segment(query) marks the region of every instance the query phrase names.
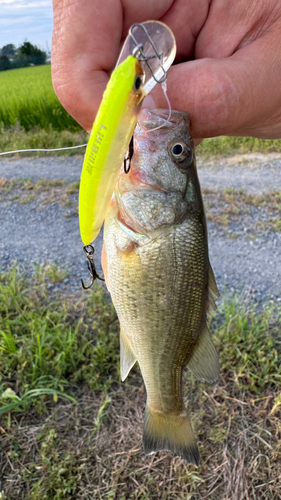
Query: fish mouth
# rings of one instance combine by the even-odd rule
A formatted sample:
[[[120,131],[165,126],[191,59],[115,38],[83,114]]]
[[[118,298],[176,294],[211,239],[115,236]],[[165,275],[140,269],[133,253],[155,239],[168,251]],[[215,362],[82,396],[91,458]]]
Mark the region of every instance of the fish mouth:
[[[188,114],[186,112],[178,111],[170,111],[166,109],[159,109],[142,109],[139,116],[137,125],[135,131],[135,135],[146,133],[150,131],[153,132],[153,129],[161,127],[161,131],[165,130],[170,131],[178,128],[182,125],[189,130],[190,122]]]

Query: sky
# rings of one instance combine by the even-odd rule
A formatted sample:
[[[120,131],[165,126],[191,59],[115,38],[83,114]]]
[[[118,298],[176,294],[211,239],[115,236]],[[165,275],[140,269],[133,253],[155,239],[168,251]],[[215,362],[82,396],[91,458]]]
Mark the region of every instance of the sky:
[[[51,42],[53,25],[52,12],[52,0],[0,0],[0,48],[10,43],[14,44],[16,47],[22,44],[26,39],[34,45],[36,45],[42,50],[47,51],[47,43],[51,51]]]

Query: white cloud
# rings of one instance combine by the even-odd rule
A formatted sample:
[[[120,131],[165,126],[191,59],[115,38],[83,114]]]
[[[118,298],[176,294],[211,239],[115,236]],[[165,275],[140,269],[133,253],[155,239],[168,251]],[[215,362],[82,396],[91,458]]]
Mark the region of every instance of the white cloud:
[[[1,15],[0,18],[0,47],[9,43],[17,45],[21,44],[26,39],[36,45],[46,46],[46,42],[51,46],[51,41],[53,25],[52,4],[52,0],[0,0]]]
[[[52,4],[51,0],[34,0],[36,1],[30,0],[26,0],[28,1],[22,0],[0,0],[0,5],[8,5],[13,8],[30,8],[43,7],[47,7],[52,6]]]

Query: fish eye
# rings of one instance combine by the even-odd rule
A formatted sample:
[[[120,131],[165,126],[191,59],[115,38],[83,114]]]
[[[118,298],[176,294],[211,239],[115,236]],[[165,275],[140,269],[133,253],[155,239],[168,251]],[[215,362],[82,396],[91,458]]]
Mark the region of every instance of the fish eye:
[[[181,155],[183,151],[183,147],[182,144],[175,144],[172,148],[172,154],[176,157]]]
[[[142,77],[139,75],[137,75],[134,82],[134,90],[137,91],[139,90],[142,84]]]
[[[180,163],[184,162],[185,164],[181,166],[183,167],[187,167],[191,165],[193,158],[193,154],[192,150],[189,145],[183,142],[173,142],[170,147],[170,154],[173,160]]]

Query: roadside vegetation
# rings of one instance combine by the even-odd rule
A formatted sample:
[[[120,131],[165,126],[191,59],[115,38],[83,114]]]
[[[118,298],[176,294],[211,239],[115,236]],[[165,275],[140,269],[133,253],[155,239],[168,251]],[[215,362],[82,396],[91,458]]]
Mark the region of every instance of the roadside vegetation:
[[[17,123],[18,125],[6,127],[0,126],[0,152],[30,149],[48,149],[72,147],[78,145],[87,144],[88,136],[87,132],[82,129],[72,132],[66,129],[61,131],[55,130],[50,124],[47,129],[43,129],[38,126],[33,127],[27,131]],[[67,150],[51,152],[30,152],[4,156],[0,157],[7,160],[8,158],[29,156],[32,157],[55,155],[55,156],[79,154],[83,155],[85,152],[85,147],[72,150]]]
[[[72,117],[62,107],[55,94],[52,86],[50,65],[9,70],[1,72],[0,87],[0,152],[34,148],[51,148],[68,147],[86,143],[88,139],[88,135]],[[204,159],[210,159],[235,154],[281,152],[281,140],[263,140],[254,138],[226,137],[222,136],[217,138],[205,139],[197,149],[197,154]],[[82,148],[77,150],[59,152],[37,153],[28,153],[33,155],[84,154],[85,150]]]
[[[281,366],[280,305],[267,304],[258,312],[253,306],[234,297],[224,297],[211,320],[211,328],[221,361],[221,378],[219,384],[214,386],[198,383],[186,372],[184,390],[195,433],[199,441],[201,464],[199,469],[165,452],[145,458],[141,445],[145,392],[138,368],[134,368],[124,384],[120,384],[119,365],[119,327],[116,314],[102,286],[95,285],[94,290],[67,297],[59,293],[50,296],[48,284],[64,282],[66,273],[51,264],[45,268],[38,266],[29,278],[22,267],[14,267],[0,276],[0,469],[1,499],[56,500],[84,499],[151,500],[197,500],[205,497],[211,500],[278,500],[281,495],[280,471],[281,451],[280,419],[281,415]]]
[[[40,179],[36,182],[35,182],[28,178],[12,179],[0,178],[0,202],[5,202],[6,206],[14,202],[21,204],[26,204],[36,202],[36,209],[41,210],[45,206],[52,203],[57,203],[64,208],[68,208],[72,207],[77,213],[77,197],[79,189],[79,182],[67,183],[63,180],[53,179]]]
[[[281,152],[281,139],[269,140],[261,139],[250,137],[233,137],[222,136],[218,137],[206,139],[200,144],[196,150],[197,154],[204,160],[209,159],[207,160],[239,154],[260,153],[268,154],[267,153]]]
[[[236,190],[231,188],[227,188],[219,192],[217,190],[203,189],[204,202],[206,210],[208,222],[214,223],[226,232],[227,236],[233,238],[238,237],[240,233],[251,229],[251,238],[267,231],[276,232],[281,232],[281,192],[275,191],[260,195],[251,195],[246,193],[242,190]],[[230,226],[234,230],[229,232]]]

